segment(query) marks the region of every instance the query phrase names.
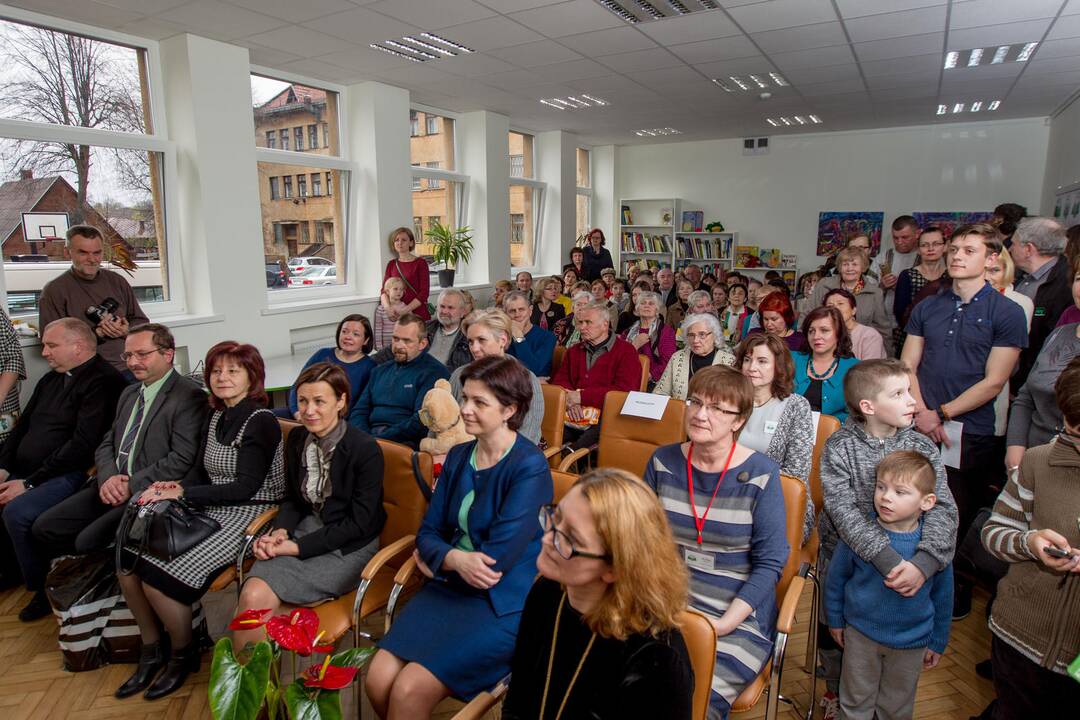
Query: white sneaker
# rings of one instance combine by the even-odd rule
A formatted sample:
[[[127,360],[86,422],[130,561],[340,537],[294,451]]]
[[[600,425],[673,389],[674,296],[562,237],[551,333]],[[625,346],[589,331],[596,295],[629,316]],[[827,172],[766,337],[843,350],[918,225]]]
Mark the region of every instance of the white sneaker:
[[[839,703],[837,695],[827,690],[822,697],[819,704],[823,709],[821,720],[835,720],[837,716]]]

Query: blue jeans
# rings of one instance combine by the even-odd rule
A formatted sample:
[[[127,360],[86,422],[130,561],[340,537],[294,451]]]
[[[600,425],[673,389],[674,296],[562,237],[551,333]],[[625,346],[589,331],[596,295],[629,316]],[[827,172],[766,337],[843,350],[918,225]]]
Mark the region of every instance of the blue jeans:
[[[75,493],[86,482],[86,474],[82,472],[74,472],[48,480],[28,490],[14,499],[3,508],[2,519],[13,546],[27,590],[35,592],[43,589],[50,561],[36,552],[31,535],[31,527],[38,516]]]

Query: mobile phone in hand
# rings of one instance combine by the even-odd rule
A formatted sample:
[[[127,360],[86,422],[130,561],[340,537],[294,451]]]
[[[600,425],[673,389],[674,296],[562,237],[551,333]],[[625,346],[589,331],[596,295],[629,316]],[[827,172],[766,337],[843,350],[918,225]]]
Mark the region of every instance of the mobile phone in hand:
[[[1073,554],[1053,545],[1048,545],[1045,549],[1046,554],[1052,557],[1063,559],[1071,557]]]

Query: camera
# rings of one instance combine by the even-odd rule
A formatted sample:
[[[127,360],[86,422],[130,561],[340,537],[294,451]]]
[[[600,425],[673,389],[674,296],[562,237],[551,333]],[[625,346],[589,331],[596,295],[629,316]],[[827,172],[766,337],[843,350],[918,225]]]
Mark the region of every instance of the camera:
[[[88,307],[85,313],[86,317],[93,322],[95,326],[101,322],[107,315],[114,315],[119,307],[118,301],[111,297],[107,297],[98,304]]]

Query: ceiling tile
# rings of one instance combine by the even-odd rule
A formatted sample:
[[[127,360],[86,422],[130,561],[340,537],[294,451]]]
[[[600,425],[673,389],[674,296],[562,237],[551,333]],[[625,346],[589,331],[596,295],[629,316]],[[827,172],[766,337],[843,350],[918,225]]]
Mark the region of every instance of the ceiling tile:
[[[812,84],[799,84],[798,91],[808,98],[826,95],[833,95],[845,93],[852,93],[864,90],[865,86],[861,78],[855,77],[842,80],[825,82]]]
[[[777,70],[765,57],[760,55],[752,58],[745,58],[709,63],[696,63],[693,67],[711,78],[722,78],[734,75],[765,74]]]
[[[12,4],[33,11],[71,20],[85,22],[102,27],[114,27],[137,20],[144,16],[145,12],[135,7],[126,8],[85,0],[74,2],[70,0],[15,0]]]
[[[162,40],[186,32],[184,27],[155,18],[144,18],[122,25],[120,31],[136,36],[156,40]]]
[[[686,66],[652,70],[635,73],[632,78],[638,83],[662,93],[667,90],[679,85],[695,84],[699,81],[709,82],[701,74]]]
[[[160,15],[161,19],[178,24],[198,34],[211,37],[233,39],[271,30],[285,24],[281,20],[233,6],[211,0],[196,0],[194,2],[166,11]]]
[[[995,64],[985,64],[974,67],[960,67],[943,71],[943,80],[953,83],[995,78],[1016,78],[1024,69],[1026,64],[1018,62],[1010,62]],[[1077,67],[1075,61],[1071,67]]]
[[[695,64],[755,56],[760,54],[754,44],[743,34],[730,37],[676,45],[668,45],[668,49],[689,63]]]
[[[366,73],[360,73],[329,64],[315,59],[306,58],[281,66],[285,71],[335,82],[344,82],[355,81],[358,76],[367,77]]]
[[[304,2],[295,2],[295,0],[228,0],[229,4],[238,6],[267,15],[294,23],[299,23],[338,12],[352,9],[356,6],[346,0],[304,0]],[[153,13],[145,8],[143,12]]]
[[[389,16],[401,21],[427,29],[438,29],[475,21],[494,15],[493,11],[472,0],[383,0],[365,6],[366,8]]]
[[[945,25],[946,7],[938,6],[878,15],[874,15],[845,21],[845,25],[852,42],[862,42],[924,34],[941,30]]]
[[[287,63],[297,61],[303,57],[277,49],[264,47],[253,44],[248,45],[245,40],[238,43],[249,47],[249,57],[252,64],[272,68],[279,67]]]
[[[958,50],[1007,44],[1023,43],[1041,40],[1050,24],[1050,20],[1031,20],[1006,24],[998,24],[962,30],[953,30],[949,31],[948,50]]]
[[[340,52],[332,53],[318,57],[320,61],[347,69],[376,73],[386,68],[405,66],[415,64],[401,58],[374,50],[364,46]]]
[[[865,80],[867,85],[872,91],[899,87],[916,86],[920,89],[919,95],[936,95],[939,77],[936,71],[914,71],[885,76],[866,77]]]
[[[582,92],[610,93],[630,93],[651,92],[633,80],[622,75],[608,75],[604,76],[569,81],[565,83]]]
[[[765,52],[770,53],[790,52],[834,45],[843,45],[848,43],[847,39],[839,22],[831,22],[754,34],[753,38]]]
[[[479,0],[482,4],[500,13],[510,13],[563,2],[565,0]]]
[[[804,85],[836,81],[844,81],[861,78],[858,66],[854,63],[850,64],[813,68],[790,69],[785,75],[786,79],[797,87],[801,89]]]
[[[557,63],[544,66],[543,75],[551,81],[563,82],[610,75],[611,70],[595,61],[588,59],[583,59]]]
[[[1080,14],[1080,0],[1068,0],[1067,4],[1060,14],[1065,15]]]
[[[915,36],[882,40],[852,45],[860,62],[865,62],[927,54],[938,54],[943,64],[944,55],[943,48],[945,40],[945,32]]]
[[[865,78],[893,76],[909,72],[919,72],[933,75],[936,79],[942,71],[943,60],[938,53],[928,54],[871,61],[860,63]]]
[[[146,15],[155,15],[168,9],[182,5],[190,0],[96,0],[101,4]],[[30,3],[16,2],[10,4],[25,6]]]
[[[313,57],[349,49],[354,46],[349,42],[305,27],[289,26],[250,36],[245,39],[251,42],[272,49],[287,48],[287,51],[302,57]]]
[[[1053,58],[1041,60],[1033,60],[1026,63],[1026,67],[1023,74],[1025,78],[1038,75],[1047,74],[1055,74],[1080,69],[1080,65],[1076,62],[1076,58],[1068,57],[1062,58]]]
[[[994,79],[963,81],[951,80],[947,76],[943,79],[940,92],[942,96],[948,95],[952,96],[963,95],[974,98],[986,97],[991,98],[1005,97],[1013,83],[1013,79],[1009,78],[1003,79]]]
[[[937,102],[936,95],[926,95],[926,86],[920,83],[910,83],[886,88],[871,89],[870,93],[875,103],[877,104],[903,100],[905,105],[912,104],[919,104],[925,107],[931,107]]]
[[[462,78],[445,72],[437,68],[435,63],[410,64],[396,68],[390,68],[377,72],[380,78],[387,82],[404,86],[435,86],[440,85],[445,87],[453,83],[461,82]]]
[[[477,51],[484,51],[538,41],[544,39],[541,35],[526,27],[505,17],[497,16],[478,21],[441,29],[440,35]]]
[[[846,19],[878,14],[891,13],[900,11],[946,4],[946,0],[836,0],[841,16]]]
[[[715,10],[640,24],[641,30],[662,45],[682,44],[741,35],[740,31],[730,19],[721,10]]]
[[[485,76],[483,80],[485,84],[502,89],[512,90],[523,87],[542,84],[548,81],[545,76],[530,70],[519,69]]]
[[[1045,59],[1074,56],[1080,55],[1080,38],[1066,38],[1064,39],[1050,41],[1040,44],[1035,53],[1034,59]]]
[[[304,23],[306,27],[335,36],[365,47],[370,43],[399,38],[419,31],[419,28],[362,8],[328,16]]]
[[[770,1],[730,8],[727,13],[740,25],[744,32],[755,33],[838,20],[830,0],[768,0]]]
[[[855,58],[849,46],[845,45],[833,46],[786,53],[770,53],[770,58],[777,66],[783,70],[790,68],[811,68],[855,62]]]
[[[657,48],[655,49],[645,50],[609,55],[598,58],[598,61],[615,71],[629,73],[638,71],[683,65],[683,61],[665,49]]]
[[[542,34],[553,38],[578,33],[624,26],[625,22],[596,3],[591,0],[570,0],[559,4],[541,7],[508,15],[514,20]]]
[[[493,50],[490,54],[522,67],[533,67],[567,61],[581,58],[581,55],[566,47],[550,40],[545,40],[512,47]]]
[[[976,28],[987,24],[991,18],[995,24],[999,24],[1055,17],[1062,4],[1060,0],[1024,0],[1020,2],[1013,0],[969,0],[965,2],[957,2],[953,4],[949,24],[950,29]]]
[[[1047,40],[1080,37],[1080,14],[1060,17],[1054,23],[1046,37]]]
[[[504,60],[482,53],[470,53],[442,59],[438,64],[439,68],[446,72],[469,77],[479,77],[497,73],[514,71],[516,67]]]
[[[656,43],[635,28],[627,27],[621,27],[578,34],[562,38],[560,42],[569,46],[590,57],[595,57],[647,49],[652,49],[657,47]]]

